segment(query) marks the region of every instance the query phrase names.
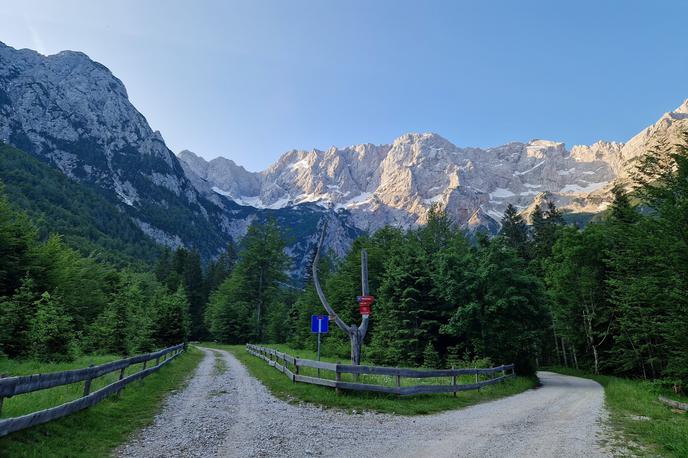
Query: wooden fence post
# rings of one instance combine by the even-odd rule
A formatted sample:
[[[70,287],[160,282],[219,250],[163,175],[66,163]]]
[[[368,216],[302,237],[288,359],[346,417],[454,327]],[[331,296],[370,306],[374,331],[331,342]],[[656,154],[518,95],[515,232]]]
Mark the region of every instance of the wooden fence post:
[[[4,397],[0,396],[0,418],[1,416],[3,403]],[[4,374],[0,374],[0,379],[7,377],[8,376]]]
[[[120,369],[118,380],[122,380],[124,377],[126,369],[126,367],[124,367]],[[121,390],[122,392],[123,388],[122,386],[117,392],[116,395],[119,397],[121,394]]]
[[[81,397],[84,397],[90,394],[91,384],[92,379],[90,378],[89,378],[85,380],[84,385],[83,396]],[[94,364],[90,364],[88,368],[92,368]]]
[[[340,362],[338,360],[335,370],[335,380],[337,384],[341,381],[341,374],[339,370],[339,366]],[[335,388],[336,394],[340,394],[340,389],[337,385]]]
[[[453,373],[452,376],[452,384],[454,388],[453,389],[453,396],[456,397],[457,395],[456,387],[457,383],[457,377],[455,373]],[[452,365],[452,370],[453,372],[454,368]]]
[[[397,392],[399,393],[401,385],[401,377],[398,373],[395,377],[396,379],[396,384]]]

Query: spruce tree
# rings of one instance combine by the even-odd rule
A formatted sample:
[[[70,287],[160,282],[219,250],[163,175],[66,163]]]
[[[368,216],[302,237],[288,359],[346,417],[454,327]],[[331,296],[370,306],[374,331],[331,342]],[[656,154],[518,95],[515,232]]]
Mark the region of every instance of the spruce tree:
[[[213,337],[220,340],[232,342],[245,342],[249,340],[262,341],[270,309],[279,302],[281,291],[280,284],[286,280],[286,270],[289,265],[289,259],[284,251],[285,245],[276,222],[271,220],[263,224],[257,223],[252,224],[242,242],[242,251],[233,272],[212,295],[206,314],[206,323]],[[252,333],[245,328],[247,324],[251,325]]]
[[[508,246],[502,238],[496,238],[478,252],[478,265],[472,282],[469,286],[470,296],[465,304],[461,305],[449,321],[442,329],[444,333],[465,339],[467,349],[474,355],[489,358],[493,361],[506,363],[515,362],[517,373],[530,374],[535,370],[535,358],[538,354],[538,346],[547,315],[544,308],[541,283],[525,269],[524,261],[519,257],[514,249]]]
[[[28,356],[30,345],[29,336],[30,338],[31,321],[35,313],[37,296],[34,290],[34,283],[32,279],[27,276],[22,281],[20,288],[10,297],[0,299],[0,352],[12,358]]]
[[[528,237],[528,228],[526,222],[513,205],[509,203],[504,213],[501,223],[502,226],[500,230],[499,234],[507,239],[510,245],[519,252],[522,256],[526,256]]]
[[[0,297],[12,295],[20,285],[27,272],[33,269],[34,263],[32,249],[35,245],[37,234],[36,230],[28,219],[26,215],[11,208],[9,203],[4,194],[4,188],[0,182],[0,261]]]
[[[46,361],[66,361],[74,358],[78,352],[71,315],[67,314],[61,299],[46,292],[35,303],[36,313],[31,323],[29,338],[31,354],[34,358]]]

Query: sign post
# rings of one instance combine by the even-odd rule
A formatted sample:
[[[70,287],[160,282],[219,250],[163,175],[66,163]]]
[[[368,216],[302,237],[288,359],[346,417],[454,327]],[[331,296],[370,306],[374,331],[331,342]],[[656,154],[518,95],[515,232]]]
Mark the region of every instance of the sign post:
[[[321,335],[328,332],[329,322],[329,316],[317,315],[312,315],[311,320],[311,332],[317,334],[317,360],[320,361]],[[319,378],[320,375],[320,370],[318,367],[317,372]]]
[[[325,239],[327,224],[325,220],[321,232],[315,255],[312,262],[312,277],[317,294],[323,306],[329,315],[333,317],[336,325],[349,336],[351,347],[351,361],[352,365],[359,365],[360,363],[362,345],[368,329],[370,314],[370,306],[372,302],[365,308],[361,312],[362,317],[360,325],[353,324],[349,325],[338,316],[328,301],[320,284],[318,277],[318,268],[321,250]],[[369,296],[369,294],[367,250],[361,249],[361,296]]]
[[[371,313],[371,307],[375,300],[375,297],[370,295],[365,295],[361,296],[357,296],[357,301],[359,304],[359,311],[362,316],[369,316]]]

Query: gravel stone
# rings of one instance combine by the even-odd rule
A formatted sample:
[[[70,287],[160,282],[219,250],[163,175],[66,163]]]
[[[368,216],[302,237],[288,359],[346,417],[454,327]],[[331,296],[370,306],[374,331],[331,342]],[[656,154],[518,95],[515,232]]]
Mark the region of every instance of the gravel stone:
[[[301,457],[305,456],[368,457],[587,457],[612,456],[612,452],[600,443],[609,443],[608,432],[601,427],[606,416],[603,388],[594,381],[546,372],[538,373],[543,387],[506,398],[458,410],[425,416],[407,417],[363,411],[355,415],[336,409],[325,409],[305,404],[290,404],[276,398],[258,381],[249,375],[244,366],[229,352],[202,348],[205,356],[186,388],[170,395],[153,424],[143,430],[115,452],[119,457]],[[228,369],[221,375],[214,368],[215,357],[224,359]]]

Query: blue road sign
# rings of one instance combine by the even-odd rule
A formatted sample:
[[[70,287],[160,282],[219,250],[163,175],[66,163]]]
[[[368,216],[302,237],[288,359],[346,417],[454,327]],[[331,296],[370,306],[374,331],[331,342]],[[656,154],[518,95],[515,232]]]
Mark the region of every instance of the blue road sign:
[[[319,334],[328,333],[329,316],[325,315],[312,315],[311,320],[311,329],[312,333],[317,333]]]

